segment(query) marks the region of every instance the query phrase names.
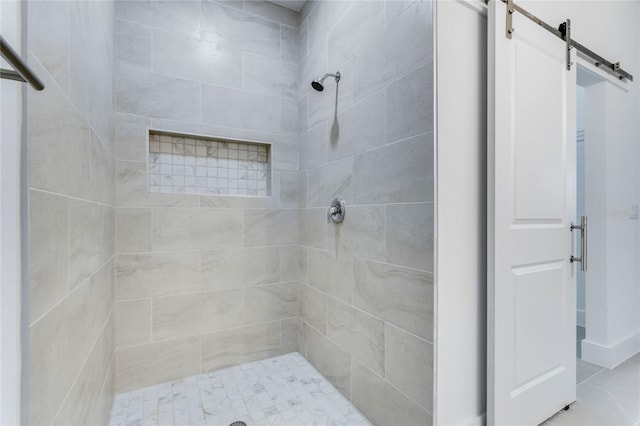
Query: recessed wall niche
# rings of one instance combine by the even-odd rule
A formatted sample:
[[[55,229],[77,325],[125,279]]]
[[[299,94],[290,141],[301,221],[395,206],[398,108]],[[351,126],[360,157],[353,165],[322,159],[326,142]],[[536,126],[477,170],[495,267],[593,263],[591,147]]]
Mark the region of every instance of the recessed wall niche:
[[[247,196],[270,196],[270,145],[257,142],[211,138],[199,136],[150,130],[148,152],[148,192],[157,193]]]

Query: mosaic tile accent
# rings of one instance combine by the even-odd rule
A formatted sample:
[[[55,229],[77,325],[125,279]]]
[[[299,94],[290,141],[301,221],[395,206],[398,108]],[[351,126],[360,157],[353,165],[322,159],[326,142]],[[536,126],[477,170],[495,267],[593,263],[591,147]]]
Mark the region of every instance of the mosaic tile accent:
[[[109,422],[109,426],[154,425],[181,426],[185,425],[204,426],[226,426],[239,420],[250,426],[273,426],[339,425],[360,426],[371,425],[361,413],[298,353],[289,354],[238,366],[116,395]]]
[[[251,196],[270,196],[269,174],[269,146],[265,144],[251,143],[238,141],[234,142],[200,138],[191,136],[157,133],[152,131],[149,135],[149,193],[172,193]]]

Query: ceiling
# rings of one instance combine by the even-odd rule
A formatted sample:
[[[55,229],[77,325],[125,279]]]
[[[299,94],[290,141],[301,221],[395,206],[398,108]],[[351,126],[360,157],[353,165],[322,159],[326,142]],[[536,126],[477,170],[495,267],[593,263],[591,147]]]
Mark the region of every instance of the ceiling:
[[[302,7],[306,1],[307,0],[270,0],[271,2],[292,10],[299,12]]]

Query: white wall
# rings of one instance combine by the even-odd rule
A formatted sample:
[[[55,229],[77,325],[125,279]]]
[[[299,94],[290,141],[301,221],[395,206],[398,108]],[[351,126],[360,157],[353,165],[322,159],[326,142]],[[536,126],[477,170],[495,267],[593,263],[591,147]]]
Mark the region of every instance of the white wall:
[[[436,5],[436,180],[436,374],[434,413],[435,425],[461,425],[482,424],[485,409],[486,365],[486,80],[486,7],[479,1],[439,1]]]
[[[1,131],[0,140],[0,223],[0,373],[0,425],[20,425],[20,382],[21,360],[20,326],[21,308],[20,285],[21,275],[20,254],[21,250],[20,235],[20,155],[22,136],[21,128],[22,114],[22,83],[8,80],[0,80],[0,127]],[[19,1],[1,1],[0,6],[0,32],[6,40],[17,52],[21,52],[21,5]],[[1,63],[2,68],[11,68],[3,59]]]
[[[437,148],[436,243],[436,366],[434,418],[439,425],[482,424],[486,398],[485,379],[486,300],[485,241],[482,231],[485,223],[484,182],[486,99],[485,51],[486,23],[482,1],[443,1],[436,2],[436,144]],[[520,0],[520,5],[551,24],[571,18],[573,38],[611,60],[621,61],[623,68],[635,75],[636,82],[622,84],[630,90],[627,96],[609,94],[607,118],[614,127],[607,140],[610,155],[604,171],[607,185],[602,209],[629,209],[638,199],[637,152],[638,82],[640,75],[639,2],[609,2],[534,1]],[[602,350],[613,352],[617,342],[634,340],[639,327],[638,314],[640,310],[637,279],[638,241],[637,221],[607,218],[606,251],[608,266],[600,284],[606,295],[607,305],[603,307],[606,337]],[[587,312],[592,310],[587,299]]]

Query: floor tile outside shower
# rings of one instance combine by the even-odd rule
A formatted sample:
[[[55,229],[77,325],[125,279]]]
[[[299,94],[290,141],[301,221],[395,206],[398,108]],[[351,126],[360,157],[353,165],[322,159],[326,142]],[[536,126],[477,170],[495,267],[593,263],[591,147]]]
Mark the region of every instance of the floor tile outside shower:
[[[335,425],[364,426],[370,424],[361,413],[298,353],[289,354],[238,366],[116,395],[109,426],[187,425],[208,426],[227,426],[237,420],[253,426],[283,425]]]
[[[577,364],[577,400],[568,411],[563,411],[557,414],[547,421],[544,425],[553,426],[634,426],[640,425],[640,354],[638,354],[611,370],[594,365],[578,359]]]

